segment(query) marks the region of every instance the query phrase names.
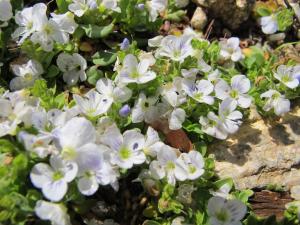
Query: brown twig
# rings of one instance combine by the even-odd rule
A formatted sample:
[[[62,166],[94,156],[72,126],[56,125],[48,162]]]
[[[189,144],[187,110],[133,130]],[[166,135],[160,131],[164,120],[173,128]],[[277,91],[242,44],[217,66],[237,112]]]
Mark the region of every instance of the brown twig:
[[[204,38],[207,39],[208,39],[211,33],[213,25],[215,21],[215,19],[213,19],[210,23],[205,33]]]

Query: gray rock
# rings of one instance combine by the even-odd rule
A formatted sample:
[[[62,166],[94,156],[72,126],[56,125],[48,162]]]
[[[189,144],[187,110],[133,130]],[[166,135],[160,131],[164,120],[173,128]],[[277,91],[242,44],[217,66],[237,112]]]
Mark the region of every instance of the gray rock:
[[[237,133],[225,141],[218,141],[209,148],[209,152],[215,156],[216,160],[216,172],[221,178],[232,177],[238,189],[253,188],[263,188],[270,184],[281,186],[288,190],[295,185],[300,184],[300,172],[299,168],[300,162],[300,106],[287,114],[279,121],[274,121],[268,122],[258,118],[249,122],[243,124]]]
[[[255,0],[192,0],[198,5],[207,8],[209,12],[213,17],[221,19],[229,28],[233,29],[237,29],[243,22],[247,20],[254,6]]]
[[[191,26],[196,29],[200,31],[202,31],[205,26],[207,25],[207,20],[208,22],[206,14],[201,7],[197,7],[191,20]]]

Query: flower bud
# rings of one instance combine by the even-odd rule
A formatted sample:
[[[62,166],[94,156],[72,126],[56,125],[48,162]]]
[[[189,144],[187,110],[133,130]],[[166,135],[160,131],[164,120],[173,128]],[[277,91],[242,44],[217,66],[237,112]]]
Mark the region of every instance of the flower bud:
[[[119,111],[119,115],[123,117],[126,117],[130,114],[131,110],[130,106],[127,104],[123,106]]]
[[[120,49],[123,50],[127,50],[129,48],[130,42],[127,38],[124,38],[121,44],[120,45]]]

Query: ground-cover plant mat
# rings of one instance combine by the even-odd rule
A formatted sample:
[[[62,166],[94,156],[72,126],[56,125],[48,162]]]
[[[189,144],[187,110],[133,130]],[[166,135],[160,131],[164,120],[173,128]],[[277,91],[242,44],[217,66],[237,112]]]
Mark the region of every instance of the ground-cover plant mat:
[[[263,219],[254,215],[248,200],[253,194],[253,190],[236,190],[232,178],[220,179],[215,173],[214,157],[207,152],[207,147],[217,139],[224,140],[235,133],[253,110],[268,120],[278,119],[297,105],[295,99],[299,98],[300,66],[297,32],[299,28],[300,8],[298,3],[274,4],[270,1],[256,2],[250,22],[260,39],[248,38],[240,39],[238,33],[220,37],[211,22],[203,34],[189,26],[189,18],[196,5],[186,0],[68,0],[36,1],[0,0],[0,49],[1,53],[0,104],[0,224],[29,224],[78,225],[114,224],[175,225],[183,224],[210,225],[300,224],[300,205],[298,201],[287,203],[284,218],[278,222],[275,217]],[[292,191],[292,198],[300,200],[300,186],[295,186]],[[246,34],[241,29],[241,37]]]

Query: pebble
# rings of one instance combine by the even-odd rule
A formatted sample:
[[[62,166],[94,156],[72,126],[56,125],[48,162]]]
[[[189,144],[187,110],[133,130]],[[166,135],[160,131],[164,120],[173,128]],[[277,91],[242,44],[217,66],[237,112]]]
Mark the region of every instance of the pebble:
[[[204,29],[207,24],[208,21],[207,16],[203,9],[201,7],[197,7],[191,20],[191,26],[197,30],[201,31],[202,30]]]

